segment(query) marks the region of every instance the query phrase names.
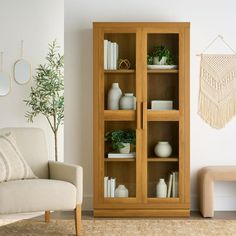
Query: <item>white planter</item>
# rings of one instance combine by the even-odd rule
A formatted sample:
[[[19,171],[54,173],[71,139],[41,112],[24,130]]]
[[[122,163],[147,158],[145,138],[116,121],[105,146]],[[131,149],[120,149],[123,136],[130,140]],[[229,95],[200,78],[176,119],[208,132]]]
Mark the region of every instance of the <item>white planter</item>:
[[[154,57],[153,64],[156,65],[165,65],[167,60],[167,57],[162,57],[160,61],[159,58],[160,57]]]
[[[126,185],[120,185],[116,188],[115,193],[115,197],[122,198],[127,198],[128,196],[128,189],[124,186]]]
[[[168,143],[170,142],[158,142],[155,147],[154,150],[155,155],[159,157],[168,157],[170,156],[172,152],[172,148],[170,144]]]
[[[166,198],[167,196],[167,184],[166,184],[164,179],[161,178],[158,183],[156,187],[156,196],[159,198]]]
[[[120,102],[120,109],[125,110],[134,110],[136,107],[136,97],[132,94],[134,93],[125,93],[123,97],[121,97]]]
[[[127,154],[130,153],[130,148],[131,150],[130,143],[121,143],[125,146],[123,148],[119,149],[119,152],[123,154]]]
[[[119,110],[119,101],[122,95],[122,92],[120,88],[119,89],[119,84],[117,83],[113,83],[111,88],[108,93],[108,101],[107,108],[110,110]]]

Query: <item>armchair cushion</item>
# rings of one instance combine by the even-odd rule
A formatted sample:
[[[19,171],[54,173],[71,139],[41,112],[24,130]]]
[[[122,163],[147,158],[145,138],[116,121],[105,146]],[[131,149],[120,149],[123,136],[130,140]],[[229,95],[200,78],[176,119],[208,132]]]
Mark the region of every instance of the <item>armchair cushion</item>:
[[[49,173],[50,179],[60,180],[65,181],[67,181],[71,183],[75,186],[77,190],[76,197],[76,202],[77,204],[81,204],[82,203],[83,193],[83,171],[82,167],[78,166],[78,165],[62,163],[61,162],[49,161]]]
[[[20,151],[15,140],[11,134],[12,133],[8,133],[4,135],[0,135],[0,182],[12,180],[27,179],[37,178],[32,171],[30,167],[25,160]]]
[[[14,181],[4,182],[0,184],[0,213],[3,214],[19,213],[26,212],[31,212],[53,210],[73,210],[76,206],[76,187],[72,184],[68,182],[60,181],[56,180],[38,179],[32,179],[30,180],[18,180]]]

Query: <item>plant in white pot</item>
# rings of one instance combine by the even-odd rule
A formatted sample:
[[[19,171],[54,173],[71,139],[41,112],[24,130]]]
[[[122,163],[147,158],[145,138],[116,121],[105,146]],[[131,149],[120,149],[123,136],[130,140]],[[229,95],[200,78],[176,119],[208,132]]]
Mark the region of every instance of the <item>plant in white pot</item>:
[[[59,53],[59,47],[55,41],[49,45],[49,51],[46,57],[47,63],[39,66],[36,70],[36,74],[34,77],[35,86],[31,87],[31,91],[28,99],[23,100],[31,109],[25,114],[29,122],[33,122],[34,118],[40,114],[42,114],[47,120],[52,130],[54,135],[55,151],[55,160],[58,161],[58,147],[57,143],[58,135],[58,131],[60,126],[63,122],[64,118],[64,56]]]
[[[168,48],[162,45],[154,47],[154,48],[151,55],[152,55],[153,60],[153,64],[156,65],[173,65],[174,63],[174,59],[173,55]]]
[[[105,135],[105,141],[109,143],[111,145],[112,149],[119,152],[120,153],[125,154],[130,153],[131,148],[131,144],[135,145],[136,141],[136,134],[134,130],[126,130],[128,131],[120,130],[116,130],[108,132]]]

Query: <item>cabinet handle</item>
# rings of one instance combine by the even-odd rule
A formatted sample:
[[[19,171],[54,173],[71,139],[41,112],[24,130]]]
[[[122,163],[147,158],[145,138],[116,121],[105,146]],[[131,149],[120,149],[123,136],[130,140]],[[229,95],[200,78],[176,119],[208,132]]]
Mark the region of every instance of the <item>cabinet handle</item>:
[[[141,102],[136,102],[136,115],[137,129],[140,130],[141,128]]]
[[[146,122],[146,118],[147,114],[146,115],[147,109],[147,102],[146,101],[142,103],[142,128],[143,130]]]

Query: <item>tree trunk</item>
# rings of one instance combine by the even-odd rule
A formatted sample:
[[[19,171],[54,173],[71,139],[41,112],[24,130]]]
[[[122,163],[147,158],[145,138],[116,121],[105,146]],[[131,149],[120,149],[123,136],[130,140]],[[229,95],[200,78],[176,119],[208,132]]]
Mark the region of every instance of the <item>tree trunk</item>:
[[[58,154],[57,141],[57,131],[55,131],[54,134],[54,138],[55,152],[55,161],[58,161]]]

